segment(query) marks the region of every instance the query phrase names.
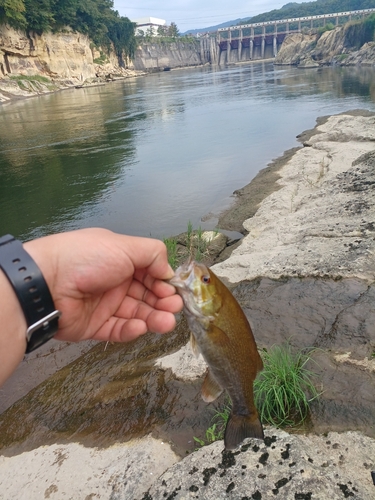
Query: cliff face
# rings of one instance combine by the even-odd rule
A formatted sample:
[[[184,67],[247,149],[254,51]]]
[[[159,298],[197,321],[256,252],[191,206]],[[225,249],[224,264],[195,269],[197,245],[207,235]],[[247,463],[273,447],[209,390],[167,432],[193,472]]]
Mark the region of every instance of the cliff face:
[[[162,43],[144,43],[138,47],[135,53],[134,62],[134,68],[137,70],[145,70],[149,71],[167,68],[173,68],[195,66],[205,64],[210,61],[209,53],[209,49],[202,49],[202,43],[196,42],[178,42],[166,44]]]
[[[74,32],[68,29],[60,33],[47,33],[40,35],[33,32],[25,32],[14,29],[7,25],[0,25],[0,102],[6,101],[14,97],[25,97],[54,91],[68,86],[97,83],[105,81],[114,77],[126,77],[140,75],[139,71],[151,71],[190,66],[196,66],[216,61],[214,46],[209,38],[200,41],[186,42],[179,41],[174,43],[146,43],[139,46],[137,50],[133,61],[128,61],[127,67],[120,66],[118,59],[114,52],[106,56],[104,62],[99,51],[93,47],[88,37],[82,34]],[[46,82],[36,78],[26,78],[21,81],[16,81],[13,76],[38,77],[47,77]],[[93,62],[100,58],[100,65]]]
[[[88,37],[79,33],[70,32],[53,34],[47,33],[41,35],[31,32],[27,33],[15,30],[6,25],[0,25],[0,75],[5,76],[9,74],[22,75],[41,75],[66,79],[75,79],[81,81],[95,76],[93,57]]]
[[[330,31],[326,31],[319,38],[318,34],[306,33],[298,33],[289,35],[284,41],[275,60],[275,64],[295,65],[301,67],[317,67],[323,65],[335,64],[346,65],[354,65],[358,64],[371,65],[375,65],[375,42],[370,42],[366,43],[359,49],[350,45],[345,27],[339,27]]]
[[[100,64],[95,64],[95,60],[101,56],[100,52],[93,48],[89,38],[82,34],[74,32],[68,29],[64,32],[58,33],[47,33],[40,35],[33,32],[26,32],[14,29],[6,25],[0,25],[0,103],[16,97],[26,97],[50,92],[71,86],[85,84],[96,84],[117,76],[122,77],[137,76],[136,72],[132,69],[120,67],[117,56],[113,52]],[[15,81],[14,76],[37,77],[47,77],[43,80],[36,78],[27,78]]]

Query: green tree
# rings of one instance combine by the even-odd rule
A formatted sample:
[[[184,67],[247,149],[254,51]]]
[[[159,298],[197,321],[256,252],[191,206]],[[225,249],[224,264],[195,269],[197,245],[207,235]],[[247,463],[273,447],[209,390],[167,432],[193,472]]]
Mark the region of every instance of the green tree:
[[[25,28],[27,24],[25,14],[26,8],[23,0],[0,0],[0,22],[4,23],[7,22],[12,26],[18,28]]]
[[[168,36],[175,38],[177,38],[179,35],[179,31],[177,26],[176,23],[172,22],[168,28],[167,32]]]
[[[167,27],[165,26],[159,25],[157,29],[157,34],[160,36],[166,36],[167,34]]]
[[[127,17],[122,17],[118,16],[111,19],[108,25],[108,37],[113,43],[116,54],[118,57],[120,62],[124,63],[123,59],[123,55],[128,58],[133,58],[136,45],[135,37],[134,36],[136,24],[131,22]]]
[[[39,33],[46,32],[51,30],[54,24],[54,18],[51,5],[50,0],[25,0],[26,13],[25,15],[27,23],[27,29],[35,31]]]

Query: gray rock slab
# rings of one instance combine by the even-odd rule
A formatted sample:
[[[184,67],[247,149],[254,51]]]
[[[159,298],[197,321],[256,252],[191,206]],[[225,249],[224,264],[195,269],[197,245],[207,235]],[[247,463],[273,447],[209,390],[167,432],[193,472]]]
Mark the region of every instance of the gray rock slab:
[[[262,276],[277,278],[284,276],[325,276],[333,278],[346,277],[356,277],[372,282],[375,278],[373,259],[375,248],[375,153],[374,149],[375,131],[375,116],[352,116],[348,115],[333,116],[316,127],[315,133],[279,172],[281,189],[266,198],[254,216],[243,223],[248,234],[227,260],[212,267],[215,272],[233,283]]]
[[[357,432],[339,433],[330,433],[326,436],[313,436],[291,435],[279,430],[271,428],[266,431],[265,443],[255,440],[248,440],[235,452],[223,452],[223,442],[216,442],[197,451],[173,466],[158,478],[151,488],[136,500],[163,500],[167,498],[178,500],[197,499],[202,500],[241,499],[268,500],[278,498],[285,500],[341,500],[348,498],[363,500],[372,500],[375,496],[375,487],[372,482],[371,471],[374,467],[375,442]],[[112,495],[111,500],[126,500],[123,496]]]
[[[139,440],[134,440],[125,444],[121,444],[106,448],[89,448],[77,443],[63,444],[54,444],[50,446],[43,446],[30,451],[9,457],[0,456],[0,464],[1,498],[9,500],[72,499],[108,499],[112,494],[128,499],[134,498],[142,494],[143,490],[151,485],[155,479],[167,468],[174,464],[178,458],[168,444],[149,437]]]

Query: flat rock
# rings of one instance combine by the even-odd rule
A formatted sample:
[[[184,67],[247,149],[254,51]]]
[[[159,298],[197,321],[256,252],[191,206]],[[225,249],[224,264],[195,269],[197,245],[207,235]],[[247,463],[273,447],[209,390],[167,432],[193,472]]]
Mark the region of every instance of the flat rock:
[[[234,283],[262,276],[277,278],[284,276],[322,276],[334,278],[349,277],[361,278],[370,282],[375,278],[373,259],[375,248],[375,192],[373,188],[375,181],[375,154],[374,150],[375,130],[375,116],[362,116],[337,115],[331,117],[324,123],[316,127],[316,131],[302,149],[298,150],[279,172],[281,189],[266,198],[255,215],[243,223],[249,233],[226,261],[213,266],[214,272]]]
[[[357,432],[350,432],[342,434],[332,432],[325,436],[312,436],[292,435],[269,427],[266,431],[265,442],[249,438],[236,452],[223,452],[223,441],[218,441],[197,451],[173,466],[158,478],[150,489],[136,500],[163,500],[167,498],[179,500],[196,499],[202,500],[237,499],[252,499],[257,500],[279,498],[286,500],[341,500],[348,498],[363,500],[373,500],[375,493],[375,489],[371,477],[371,471],[374,467],[375,442]],[[125,500],[124,496],[113,494],[110,500]]]
[[[161,367],[163,369],[171,369],[174,375],[178,378],[184,380],[192,380],[200,377],[205,373],[207,366],[202,356],[195,357],[189,343],[176,352],[163,357],[158,358],[156,365]]]
[[[107,499],[112,495],[128,499],[134,498],[142,494],[146,486],[150,486],[156,477],[173,464],[178,458],[167,443],[148,437],[143,439],[131,441],[125,445],[117,445],[107,448],[87,448],[77,443],[63,444],[54,444],[50,446],[43,446],[31,451],[10,457],[0,456],[1,489],[6,495],[7,500],[39,500],[43,498],[58,499]]]

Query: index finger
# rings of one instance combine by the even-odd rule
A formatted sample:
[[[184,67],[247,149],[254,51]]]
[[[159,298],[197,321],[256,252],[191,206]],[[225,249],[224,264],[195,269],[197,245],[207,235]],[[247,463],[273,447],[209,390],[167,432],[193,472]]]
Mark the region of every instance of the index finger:
[[[156,239],[130,236],[118,235],[120,244],[122,250],[131,261],[135,269],[147,269],[147,272],[154,278],[162,280],[166,280],[171,278],[174,276],[174,272],[168,262],[167,251],[165,244],[161,241]]]

